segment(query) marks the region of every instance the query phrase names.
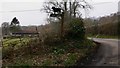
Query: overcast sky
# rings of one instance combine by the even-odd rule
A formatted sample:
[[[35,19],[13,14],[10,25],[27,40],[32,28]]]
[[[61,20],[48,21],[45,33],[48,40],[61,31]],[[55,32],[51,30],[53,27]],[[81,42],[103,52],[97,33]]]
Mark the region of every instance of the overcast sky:
[[[15,17],[17,17],[20,22],[21,25],[39,25],[47,23],[45,22],[47,15],[39,10],[42,8],[43,2],[45,2],[45,0],[0,0],[0,24],[4,22],[11,22],[11,20]],[[89,12],[86,12],[87,15],[86,16],[89,17],[98,17],[108,15],[112,13],[116,13],[118,10],[118,1],[120,0],[86,0],[93,6],[93,10],[92,8]],[[24,10],[35,10],[33,11],[17,12],[9,12],[12,11],[21,11]],[[83,10],[82,9],[83,15],[83,17],[85,17],[85,11]]]

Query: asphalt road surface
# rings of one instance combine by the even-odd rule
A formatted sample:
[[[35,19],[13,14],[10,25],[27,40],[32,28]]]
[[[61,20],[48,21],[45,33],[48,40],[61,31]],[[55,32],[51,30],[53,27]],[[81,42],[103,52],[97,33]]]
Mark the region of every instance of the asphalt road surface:
[[[117,56],[120,56],[120,49],[119,51],[120,47],[119,45],[120,41],[120,40],[114,39],[106,39],[94,38],[91,40],[93,40],[100,43],[100,49],[99,47],[98,51],[96,55],[92,60],[90,65],[95,66],[116,66],[120,65],[119,60],[120,62],[120,57]]]

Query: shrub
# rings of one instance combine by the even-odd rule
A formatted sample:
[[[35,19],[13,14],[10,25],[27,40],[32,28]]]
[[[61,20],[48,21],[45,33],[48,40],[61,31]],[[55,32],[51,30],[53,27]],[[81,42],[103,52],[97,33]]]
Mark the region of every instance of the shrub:
[[[77,55],[72,53],[70,53],[64,63],[65,66],[75,65],[73,64],[75,63],[77,59]]]
[[[83,22],[81,19],[75,18],[74,20],[73,18],[69,25],[69,29],[66,34],[66,37],[70,39],[71,38],[72,39],[76,39],[83,40],[85,37],[85,30]]]
[[[53,51],[54,54],[59,55],[57,54],[62,54],[66,51],[64,49],[56,48],[54,48]]]

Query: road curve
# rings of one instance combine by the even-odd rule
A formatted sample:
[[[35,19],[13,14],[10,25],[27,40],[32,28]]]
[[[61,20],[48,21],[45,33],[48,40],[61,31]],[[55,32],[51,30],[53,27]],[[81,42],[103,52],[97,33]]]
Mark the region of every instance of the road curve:
[[[119,63],[120,59],[118,56],[120,56],[120,51],[118,50],[120,47],[120,46],[117,45],[120,43],[120,40],[114,39],[104,39],[96,38],[92,38],[93,41],[101,43],[100,44],[100,49],[99,47],[98,51],[96,55],[92,60],[90,65],[94,66],[92,65],[97,66],[116,66],[120,65]]]

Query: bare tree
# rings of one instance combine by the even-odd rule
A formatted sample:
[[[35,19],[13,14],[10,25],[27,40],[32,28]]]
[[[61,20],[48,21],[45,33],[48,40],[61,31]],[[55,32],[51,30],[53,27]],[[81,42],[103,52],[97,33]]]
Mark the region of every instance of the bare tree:
[[[83,9],[87,9],[92,7],[84,0],[72,0],[74,1],[68,0],[59,2],[56,0],[52,1],[52,0],[49,1],[44,3],[43,8],[43,9],[47,14],[48,12],[48,16],[49,15],[54,13],[52,7],[60,8],[61,10],[64,14],[63,14],[61,18],[61,16],[57,16],[54,18],[53,19],[57,18],[61,23],[61,33],[64,33],[63,28],[64,30],[64,25],[70,22],[71,18],[79,18],[77,17],[81,18],[81,11],[80,13],[81,9],[80,11],[81,7]]]

